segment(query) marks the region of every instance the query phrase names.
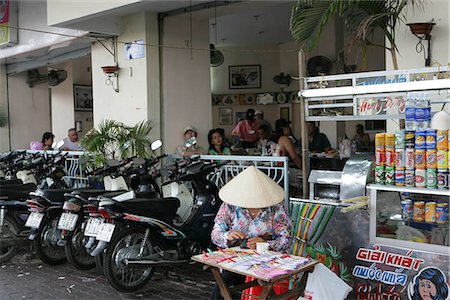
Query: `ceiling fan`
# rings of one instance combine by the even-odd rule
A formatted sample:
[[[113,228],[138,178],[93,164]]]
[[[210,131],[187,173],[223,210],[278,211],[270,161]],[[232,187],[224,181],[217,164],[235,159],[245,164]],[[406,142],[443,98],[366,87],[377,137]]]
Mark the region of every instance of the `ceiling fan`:
[[[66,70],[51,70],[45,75],[41,75],[38,69],[27,70],[27,76],[26,83],[30,86],[28,87],[33,87],[38,84],[41,84],[47,82],[49,86],[56,86],[63,82],[66,78],[67,78],[68,74]]]
[[[290,83],[292,78],[290,74],[285,75],[282,71],[280,74],[273,77],[273,81],[278,84],[286,86],[289,86]]]
[[[215,48],[214,44],[210,44],[210,67],[216,67],[221,65],[224,61],[224,57],[222,53],[219,50],[215,49]]]

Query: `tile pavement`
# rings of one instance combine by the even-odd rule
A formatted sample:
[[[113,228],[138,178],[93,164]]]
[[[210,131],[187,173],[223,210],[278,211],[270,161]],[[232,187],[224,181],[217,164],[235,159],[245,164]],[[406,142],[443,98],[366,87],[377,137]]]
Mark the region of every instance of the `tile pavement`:
[[[185,300],[194,299],[199,300],[208,298],[214,281],[210,271],[203,271],[199,264],[187,264],[169,268],[157,269],[151,281],[141,290],[131,293],[121,293],[112,288],[104,277],[97,270],[81,271],[66,263],[59,266],[51,266],[44,264],[37,258],[31,258],[25,254],[19,254],[9,262],[0,265],[0,300],[25,299],[159,299],[178,299]]]

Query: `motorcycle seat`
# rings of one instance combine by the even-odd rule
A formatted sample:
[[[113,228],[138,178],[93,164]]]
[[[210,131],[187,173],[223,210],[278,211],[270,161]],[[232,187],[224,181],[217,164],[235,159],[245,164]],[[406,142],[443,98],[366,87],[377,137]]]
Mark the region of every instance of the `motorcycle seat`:
[[[27,187],[22,189],[12,188],[4,189],[2,186],[0,189],[0,197],[5,198],[7,198],[3,200],[25,200],[29,198],[29,193],[36,190],[36,185],[32,184],[26,184]]]
[[[26,183],[28,184],[15,184],[1,185],[0,188],[0,192],[7,191],[28,191],[28,192],[36,190],[37,186],[35,184],[31,183]]]
[[[137,198],[135,199],[131,199],[125,202],[118,202],[117,205],[127,212],[134,214],[143,216],[156,218],[172,224],[172,222],[180,205],[180,202],[178,198]]]
[[[43,196],[51,201],[56,204],[61,204],[65,202],[64,194],[73,191],[73,189],[50,189],[43,191]]]
[[[71,194],[76,195],[78,195],[87,200],[90,197],[94,197],[102,195],[102,196],[109,197],[113,197],[121,194],[126,192],[125,190],[111,191],[106,190],[102,189],[81,189],[79,190],[75,190],[71,192]]]
[[[150,199],[156,198],[160,198],[160,194],[154,191],[142,191],[140,192],[135,192],[136,198],[152,198]]]
[[[14,179],[8,180],[4,179],[0,179],[0,186],[9,185],[19,185],[23,184],[22,180],[20,179]]]

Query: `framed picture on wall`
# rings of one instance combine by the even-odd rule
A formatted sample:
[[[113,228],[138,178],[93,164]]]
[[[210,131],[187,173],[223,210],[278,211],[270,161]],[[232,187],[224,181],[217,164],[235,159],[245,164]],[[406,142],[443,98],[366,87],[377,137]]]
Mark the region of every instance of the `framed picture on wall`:
[[[76,111],[93,111],[93,107],[92,86],[82,85],[74,85],[73,90],[74,88],[74,107]]]
[[[234,65],[229,67],[229,89],[244,89],[257,88],[261,88],[261,65]]]
[[[288,121],[289,121],[289,107],[281,107],[280,110],[280,118],[282,118]]]
[[[232,125],[233,123],[233,121],[232,108],[219,108],[219,124],[222,125]]]

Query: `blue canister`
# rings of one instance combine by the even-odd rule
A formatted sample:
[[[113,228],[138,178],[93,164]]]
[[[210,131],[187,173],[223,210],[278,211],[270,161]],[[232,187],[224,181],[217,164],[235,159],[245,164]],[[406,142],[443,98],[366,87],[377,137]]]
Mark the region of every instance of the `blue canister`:
[[[432,129],[428,129],[426,132],[426,148],[430,150],[436,149],[436,130]]]
[[[440,189],[446,189],[448,188],[449,180],[449,171],[448,173],[447,169],[438,169],[437,172],[437,188]]]
[[[420,131],[416,131],[415,134],[415,149],[418,150],[425,150],[426,148],[426,144],[427,132],[426,130],[422,130]]]

